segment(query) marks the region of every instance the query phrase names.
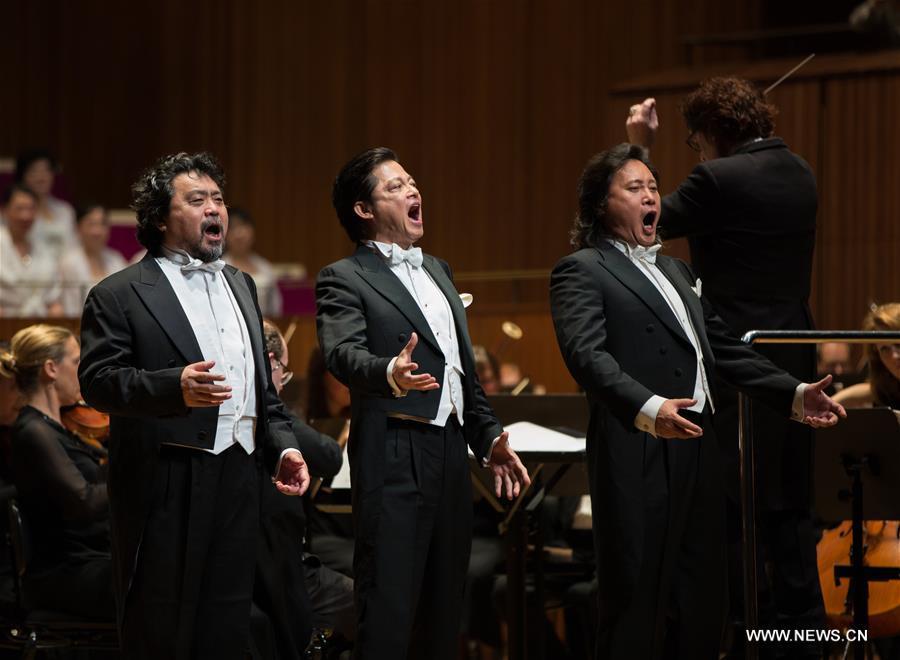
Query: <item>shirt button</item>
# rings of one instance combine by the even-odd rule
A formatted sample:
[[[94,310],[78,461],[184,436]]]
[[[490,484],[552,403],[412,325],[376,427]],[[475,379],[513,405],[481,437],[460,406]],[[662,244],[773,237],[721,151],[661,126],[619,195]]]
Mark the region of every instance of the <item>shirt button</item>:
[[[220,329],[221,333],[224,333],[225,332],[224,328],[222,328]]]
[[[232,366],[228,368],[232,371],[234,371],[234,367]]]

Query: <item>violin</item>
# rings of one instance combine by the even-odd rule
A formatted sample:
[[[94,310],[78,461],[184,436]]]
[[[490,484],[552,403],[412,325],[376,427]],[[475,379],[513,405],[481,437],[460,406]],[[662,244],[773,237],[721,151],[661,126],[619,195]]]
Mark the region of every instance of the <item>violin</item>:
[[[827,628],[847,630],[853,626],[852,607],[852,595],[849,591],[850,579],[843,578],[838,586],[834,578],[834,566],[839,564],[850,565],[851,521],[846,520],[834,529],[825,531],[817,546],[817,561],[826,614]],[[885,638],[900,634],[900,581],[870,581],[869,586],[869,638]],[[864,564],[875,566],[900,567],[900,521],[865,521],[864,526]]]
[[[85,402],[81,401],[61,411],[63,425],[89,447],[100,451],[105,455],[106,451],[105,444],[109,436],[109,415],[101,412],[89,406]]]

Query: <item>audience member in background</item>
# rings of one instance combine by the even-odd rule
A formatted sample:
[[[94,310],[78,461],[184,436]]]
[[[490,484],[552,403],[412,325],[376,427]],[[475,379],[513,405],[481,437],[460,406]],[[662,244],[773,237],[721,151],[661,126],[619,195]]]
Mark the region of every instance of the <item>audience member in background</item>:
[[[58,168],[56,160],[50,152],[44,149],[33,149],[20,154],[16,161],[15,180],[33,190],[37,197],[37,213],[33,231],[33,240],[51,251],[58,259],[65,250],[76,246],[75,233],[75,212],[70,204],[52,195],[53,185]]]
[[[817,345],[817,372],[820,374],[832,374],[836,381],[844,374],[853,372],[850,348],[849,344],[842,342],[826,342]]]
[[[500,369],[499,363],[496,357],[492,354],[482,345],[473,345],[473,350],[477,375],[485,394],[496,394],[501,392],[501,387],[499,379]]]
[[[892,343],[865,345],[865,358],[869,371],[868,381],[845,388],[834,396],[834,400],[849,408],[880,406],[887,406],[900,411],[900,342]],[[863,330],[872,331],[900,331],[900,303],[888,303],[873,308],[865,317],[863,323]]]
[[[226,242],[226,251],[223,258],[225,262],[250,275],[256,284],[259,300],[260,308],[264,316],[281,316],[282,302],[275,273],[270,262],[253,251],[255,239],[255,223],[248,212],[238,207],[229,207],[230,226]]]
[[[13,377],[25,400],[13,428],[12,471],[31,541],[33,553],[25,577],[27,606],[74,613],[83,616],[113,620],[115,611],[112,587],[108,503],[105,472],[100,463],[100,455],[63,427],[60,409],[81,399],[77,373],[80,351],[78,342],[67,328],[34,324],[14,334],[9,350],[0,354],[0,374]]]
[[[59,276],[55,254],[33,236],[38,199],[34,192],[22,184],[13,184],[2,196],[2,211],[5,222],[0,228],[0,316],[13,317],[41,317],[62,315],[60,296]]]
[[[347,641],[355,637],[355,615],[353,597],[353,583],[350,578],[327,567],[317,556],[303,553],[303,545],[306,535],[306,518],[301,498],[280,498],[273,488],[268,489],[273,492],[263,494],[263,530],[258,551],[257,586],[261,577],[266,580],[271,592],[277,593],[278,585],[287,582],[285,576],[297,573],[297,579],[304,584],[312,610],[312,627],[337,631]],[[309,426],[290,410],[285,408],[291,418],[297,443],[307,462],[312,478],[332,478],[340,469],[342,461],[341,448],[335,440]],[[271,368],[273,383],[280,397],[284,386],[291,380],[293,373],[288,370],[289,350],[279,329],[267,319],[264,323],[265,342]],[[291,615],[290,607],[281,611],[283,618]],[[310,639],[308,633],[303,644]]]
[[[509,393],[514,395],[525,394],[541,395],[546,394],[546,386],[532,382],[531,378],[524,374],[519,364],[512,362],[502,362],[499,367],[499,391]]]
[[[860,376],[854,367],[852,362],[850,345],[843,342],[826,342],[817,345],[817,375],[821,377],[829,373],[833,375],[833,382],[825,392],[832,395],[848,386],[859,382]]]
[[[119,252],[108,247],[110,232],[108,213],[104,207],[98,204],[90,204],[79,210],[77,217],[77,229],[79,244],[65,253],[60,260],[60,274],[62,282],[62,302],[64,314],[69,317],[80,317],[87,294],[91,287],[106,277],[124,268],[127,264],[124,258]]]

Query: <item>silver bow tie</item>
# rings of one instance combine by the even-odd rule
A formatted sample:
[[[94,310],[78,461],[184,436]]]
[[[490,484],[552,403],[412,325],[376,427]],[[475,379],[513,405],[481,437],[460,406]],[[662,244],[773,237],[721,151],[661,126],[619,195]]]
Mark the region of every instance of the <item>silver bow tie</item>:
[[[630,254],[633,258],[641,260],[651,264],[655,264],[657,254],[662,247],[659,243],[649,247],[637,246],[630,249]]]
[[[187,263],[181,265],[181,271],[186,274],[198,271],[202,271],[212,273],[220,272],[224,268],[225,263],[222,259],[218,259],[211,262],[204,262],[198,259],[193,258]]]
[[[400,264],[405,261],[413,267],[417,268],[421,267],[423,260],[423,255],[420,247],[414,247],[405,250],[396,244],[392,244],[391,257],[391,264],[395,266]]]

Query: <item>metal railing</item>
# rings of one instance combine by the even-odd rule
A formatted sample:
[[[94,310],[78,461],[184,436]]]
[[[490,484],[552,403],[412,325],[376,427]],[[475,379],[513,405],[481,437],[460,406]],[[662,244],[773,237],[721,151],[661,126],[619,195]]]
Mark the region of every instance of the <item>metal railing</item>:
[[[758,590],[757,577],[755,493],[755,467],[752,419],[752,400],[740,392],[738,397],[739,413],[739,450],[741,493],[744,602],[744,625],[747,630],[758,629]],[[891,343],[900,342],[900,331],[822,331],[800,330],[752,330],[743,335],[742,341],[749,344],[816,344],[828,342],[838,342],[860,344]],[[758,658],[758,642],[747,640],[746,659],[753,660]]]

